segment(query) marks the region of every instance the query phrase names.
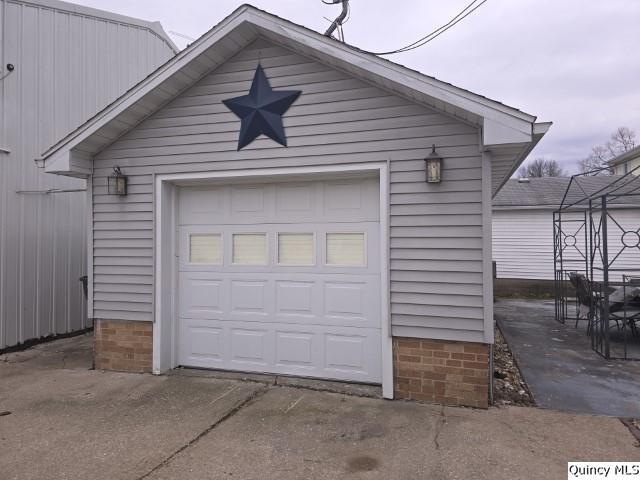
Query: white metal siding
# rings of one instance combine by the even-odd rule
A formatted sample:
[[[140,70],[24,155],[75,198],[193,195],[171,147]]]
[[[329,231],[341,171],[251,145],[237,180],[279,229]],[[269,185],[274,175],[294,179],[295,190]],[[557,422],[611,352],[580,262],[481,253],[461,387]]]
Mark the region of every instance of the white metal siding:
[[[86,241],[86,195],[82,193],[15,193],[24,190],[41,192],[48,189],[84,189],[85,181],[45,174],[36,168],[33,160],[56,140],[75,128],[173,55],[168,44],[146,28],[52,8],[58,2],[47,2],[47,8],[32,2],[0,0],[0,65],[15,64],[15,71],[0,81],[0,147],[12,150],[9,155],[0,153],[0,348],[42,336],[76,330],[87,326],[83,295],[78,278],[86,272],[85,249]]]
[[[543,279],[553,280],[554,276],[553,247],[553,219],[552,212],[547,210],[529,210],[499,211],[493,210],[493,229],[493,259],[496,263],[498,278]]]
[[[515,209],[513,210],[493,210],[493,258],[497,263],[497,278],[532,279],[554,280],[553,214],[551,210],[537,210]],[[628,274],[640,275],[640,250],[636,249],[625,249],[614,263],[616,268],[629,268]],[[623,228],[637,230],[640,213],[639,209],[612,209],[611,216]],[[621,237],[622,232],[611,219],[608,223],[609,235],[609,255],[612,260],[622,249]],[[584,264],[579,253],[573,248],[566,248],[564,257],[572,260],[564,265],[565,270],[584,270]],[[584,253],[584,230],[577,231],[580,223],[564,222],[563,232],[571,235],[576,233],[578,247]],[[612,280],[619,280],[622,273],[616,272],[611,274]],[[599,280],[602,276],[596,271],[594,277]],[[575,214],[566,213],[567,217]],[[631,269],[637,269],[634,273]]]
[[[153,249],[152,174],[163,173],[391,161],[391,294],[392,322],[395,333],[436,338],[483,341],[481,164],[478,129],[371,86],[344,73],[259,39],[155,114],[96,157],[94,181],[94,256],[95,290],[94,313],[96,318],[142,320],[152,320]],[[289,148],[284,148],[262,137],[240,152],[236,152],[239,120],[222,104],[222,100],[247,92],[259,58],[274,88],[300,89],[304,92],[285,117]],[[424,159],[434,142],[445,159],[442,185],[426,185]],[[123,199],[106,195],[106,177],[117,164],[130,178],[130,194]]]

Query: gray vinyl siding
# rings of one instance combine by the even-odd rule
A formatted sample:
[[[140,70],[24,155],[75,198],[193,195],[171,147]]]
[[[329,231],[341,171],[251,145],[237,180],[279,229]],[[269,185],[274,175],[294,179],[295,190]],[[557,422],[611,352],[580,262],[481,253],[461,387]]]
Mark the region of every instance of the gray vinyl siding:
[[[149,29],[66,10],[70,5],[49,0],[28,2],[0,0],[0,76],[4,74],[7,62],[15,65],[15,70],[0,82],[0,148],[11,150],[10,154],[0,153],[0,349],[43,336],[69,332],[89,326],[79,277],[86,274],[86,234],[87,196],[82,192],[45,194],[48,189],[85,189],[85,181],[46,174],[35,167],[34,159],[57,140],[75,128],[173,55],[169,45]]]
[[[153,174],[275,167],[310,166],[390,161],[390,271],[393,333],[427,337],[483,341],[482,200],[482,169],[478,129],[370,85],[360,80],[260,39],[171,101],[95,158],[93,182],[94,202],[94,314],[97,319],[153,320]],[[288,149],[262,137],[240,152],[236,151],[239,121],[220,101],[247,93],[259,58],[274,88],[303,90],[303,94],[285,115]],[[444,159],[443,184],[426,185],[424,157],[435,143]],[[122,198],[107,195],[107,177],[117,164],[130,178],[129,196]]]

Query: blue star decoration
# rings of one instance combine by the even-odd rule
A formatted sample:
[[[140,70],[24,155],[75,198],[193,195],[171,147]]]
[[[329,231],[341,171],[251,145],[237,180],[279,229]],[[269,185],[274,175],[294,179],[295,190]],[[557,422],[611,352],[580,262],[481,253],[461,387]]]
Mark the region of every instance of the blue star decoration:
[[[302,91],[274,91],[271,87],[268,79],[262,67],[258,64],[249,93],[250,94],[222,101],[228,108],[241,119],[241,126],[238,143],[238,151],[253,142],[259,135],[264,134],[280,144],[286,147],[287,141],[282,120],[282,116],[298,98]]]

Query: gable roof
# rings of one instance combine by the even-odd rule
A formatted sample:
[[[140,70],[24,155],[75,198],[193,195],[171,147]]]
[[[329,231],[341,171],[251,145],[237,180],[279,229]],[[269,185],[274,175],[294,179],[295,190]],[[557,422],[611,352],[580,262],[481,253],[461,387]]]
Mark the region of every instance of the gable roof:
[[[248,5],[243,5],[196,41],[96,115],[43,153],[46,171],[70,176],[85,176],[91,174],[91,158],[139,123],[227,60],[258,37],[265,38],[322,63],[346,72],[371,84],[457,118],[480,128],[485,149],[491,151],[494,193],[507,180],[549,128],[549,123],[535,123],[536,117],[495,101],[425,75],[341,42]]]
[[[510,179],[495,197],[492,205],[501,209],[518,208],[526,207],[531,208],[542,208],[555,209],[559,208],[566,193],[565,206],[582,200],[587,196],[621,187],[615,192],[619,194],[630,193],[640,193],[640,177],[608,176],[592,176],[576,177],[567,193],[571,177],[553,177],[529,178],[524,181],[517,179]],[[640,195],[634,196],[611,198],[609,203],[631,205],[640,205]],[[611,188],[606,188],[613,184]]]

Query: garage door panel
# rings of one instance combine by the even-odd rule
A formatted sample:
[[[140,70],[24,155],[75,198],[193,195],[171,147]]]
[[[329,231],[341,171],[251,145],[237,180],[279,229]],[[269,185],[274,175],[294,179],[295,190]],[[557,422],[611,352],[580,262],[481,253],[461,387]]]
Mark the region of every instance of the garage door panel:
[[[227,290],[227,282],[219,278],[212,278],[205,275],[196,276],[183,273],[180,276],[179,286],[180,292],[180,314],[182,317],[199,318],[221,318],[227,309],[224,303],[225,299],[228,295]]]
[[[179,364],[187,366],[315,377],[376,383],[381,382],[381,305],[379,200],[377,179],[348,178],[334,181],[228,185],[212,187],[216,195],[204,189],[182,189],[180,196],[180,217],[178,229],[179,300]]]
[[[279,218],[288,218],[293,222],[298,222],[305,223],[310,217],[317,218],[318,212],[319,185],[314,183],[301,183],[296,184],[283,184],[275,186],[275,215]]]
[[[179,209],[179,216],[181,223],[193,225],[204,224],[220,224],[224,223],[227,217],[226,212],[227,206],[225,201],[227,196],[226,189],[219,188],[217,189],[190,189],[184,194],[180,196]]]
[[[324,183],[323,206],[323,217],[329,221],[337,221],[334,219],[348,219],[364,221],[375,221],[379,220],[379,202],[377,196],[377,185],[373,188],[373,183],[354,180],[328,183]]]
[[[269,321],[292,324],[380,328],[379,281],[378,276],[345,276],[339,279],[325,279],[321,276],[305,274],[293,279],[275,273],[264,280],[251,280],[240,274],[232,278],[224,278],[224,274],[196,272],[180,272],[180,314],[181,318],[242,321]]]
[[[280,316],[302,316],[314,319],[318,293],[317,282],[310,281],[276,280],[276,314]]]
[[[199,365],[202,361],[213,362],[217,365],[222,365],[224,357],[223,347],[224,345],[223,334],[223,329],[209,326],[194,326],[188,329],[188,335],[182,336],[183,344],[181,347],[181,352],[186,352],[189,358],[184,360]]]
[[[380,214],[379,209],[379,189],[377,177],[368,179],[332,180],[313,182],[285,182],[269,184],[227,185],[181,189],[179,197],[179,225],[242,224],[271,223],[296,223],[305,222],[312,218],[321,223],[336,222],[378,222]]]
[[[318,355],[314,350],[314,335],[311,333],[300,332],[278,331],[276,334],[276,359],[277,365],[285,367],[290,366],[311,370],[314,368],[313,359]]]
[[[364,329],[360,328],[292,325],[278,323],[262,324],[232,321],[181,319],[181,340],[179,361],[181,365],[242,371],[304,376],[378,383],[381,379],[381,370],[378,351],[381,340],[379,329]]]
[[[271,342],[270,337],[274,334],[263,328],[257,328],[255,323],[243,328],[230,328],[230,363],[240,369],[244,368],[254,370],[255,368],[266,367],[271,363],[271,352],[268,351],[268,346]]]
[[[269,315],[271,309],[269,303],[271,296],[270,282],[263,280],[231,280],[231,305],[230,314],[244,314],[261,315],[265,316]]]
[[[325,337],[325,365],[328,370],[336,372],[358,372],[362,373],[366,371],[367,358],[366,351],[366,337],[360,334],[354,335],[347,335],[327,334]]]

